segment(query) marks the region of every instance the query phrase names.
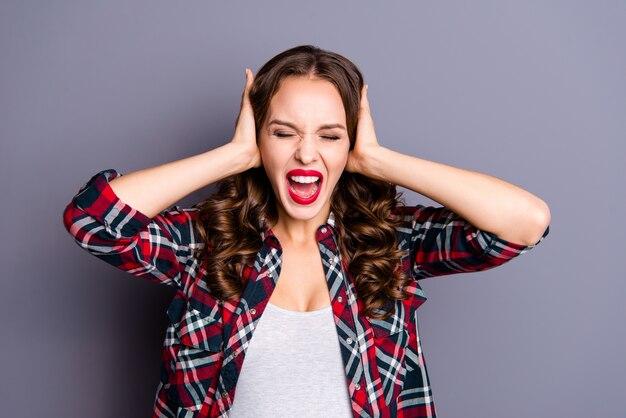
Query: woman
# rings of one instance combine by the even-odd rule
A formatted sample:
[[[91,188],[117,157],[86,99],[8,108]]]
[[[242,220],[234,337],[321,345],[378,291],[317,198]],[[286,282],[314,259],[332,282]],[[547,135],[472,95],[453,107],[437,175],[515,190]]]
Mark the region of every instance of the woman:
[[[246,83],[233,139],[225,145],[201,154],[125,175],[111,169],[96,174],[81,189],[64,211],[64,224],[79,245],[100,258],[132,274],[174,287],[178,290],[167,312],[171,322],[165,336],[161,379],[155,400],[154,417],[353,417],[435,417],[435,410],[419,339],[416,309],[426,300],[416,280],[439,275],[483,270],[497,266],[531,249],[547,235],[550,215],[547,205],[537,197],[498,178],[397,153],[378,144],[362,76],[356,65],[340,55],[311,46],[298,46],[275,56],[255,76],[246,68]],[[443,204],[439,207],[406,207],[398,201],[395,185],[403,186]],[[219,180],[218,192],[192,208],[169,207],[193,191]]]

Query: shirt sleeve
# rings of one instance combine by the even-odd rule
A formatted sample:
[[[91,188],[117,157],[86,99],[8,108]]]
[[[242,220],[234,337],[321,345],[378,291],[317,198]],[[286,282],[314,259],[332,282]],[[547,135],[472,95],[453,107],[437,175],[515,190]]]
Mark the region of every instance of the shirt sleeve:
[[[543,240],[549,233],[549,225],[545,230],[542,236],[535,244],[525,245],[507,241],[490,232],[479,229],[446,207],[437,207],[419,205],[413,208],[411,219],[410,257],[413,262],[412,274],[416,280],[432,277],[465,272],[470,272],[486,270],[501,265],[533,248]]]
[[[187,283],[182,283],[183,272],[189,263],[194,263],[192,251],[197,248],[201,248],[204,244],[196,242],[193,221],[197,212],[195,208],[185,209],[175,206],[151,218],[121,201],[110,186],[108,182],[122,174],[112,168],[98,173],[83,185],[64,210],[63,217],[64,226],[80,247],[104,261],[128,273],[162,284],[179,288],[185,287]]]

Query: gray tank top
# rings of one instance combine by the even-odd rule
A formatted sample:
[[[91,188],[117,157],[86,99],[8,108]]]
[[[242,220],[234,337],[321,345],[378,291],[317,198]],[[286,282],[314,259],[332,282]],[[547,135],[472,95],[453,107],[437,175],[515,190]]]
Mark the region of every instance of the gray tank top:
[[[288,417],[311,418],[353,418],[347,380],[341,355],[339,342],[331,306],[314,311],[302,312],[287,310],[269,303],[258,321],[248,348],[236,386],[234,401],[228,416],[232,418],[279,418]]]

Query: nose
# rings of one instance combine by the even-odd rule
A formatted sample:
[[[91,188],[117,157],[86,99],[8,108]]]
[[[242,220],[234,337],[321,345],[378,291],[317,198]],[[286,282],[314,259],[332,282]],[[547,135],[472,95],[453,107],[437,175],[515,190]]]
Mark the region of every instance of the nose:
[[[319,156],[317,146],[313,135],[309,135],[303,134],[299,139],[295,154],[295,158],[304,164],[309,164],[317,160]]]

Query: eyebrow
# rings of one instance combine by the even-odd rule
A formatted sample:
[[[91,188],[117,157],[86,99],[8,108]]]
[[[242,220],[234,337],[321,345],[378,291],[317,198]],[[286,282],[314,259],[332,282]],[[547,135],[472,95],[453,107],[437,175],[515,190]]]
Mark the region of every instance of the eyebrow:
[[[274,119],[268,123],[268,126],[273,124],[277,124],[287,126],[297,130],[297,127],[293,124],[289,122],[276,119]],[[332,123],[334,124],[325,124],[320,126],[318,130],[328,129],[332,129],[337,128],[345,130],[347,129],[341,124],[337,123]]]

